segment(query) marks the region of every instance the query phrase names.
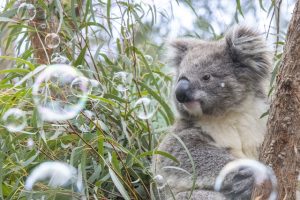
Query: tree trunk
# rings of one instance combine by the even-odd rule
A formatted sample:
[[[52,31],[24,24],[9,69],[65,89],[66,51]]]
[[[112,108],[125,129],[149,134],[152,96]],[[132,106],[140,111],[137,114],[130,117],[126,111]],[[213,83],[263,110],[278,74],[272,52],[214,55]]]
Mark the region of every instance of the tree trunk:
[[[33,31],[30,35],[32,46],[34,58],[37,59],[34,61],[38,64],[50,64],[50,59],[53,52],[53,49],[49,49],[45,43],[45,38],[48,33],[55,32],[57,29],[57,18],[54,13],[51,13],[48,17],[49,21],[47,21],[47,17],[45,11],[40,7],[39,7],[38,3],[35,3],[35,0],[32,0],[32,2],[36,7],[37,13],[35,17],[29,24],[35,31]],[[45,1],[46,5],[49,3]]]
[[[300,156],[299,157],[300,139],[300,0],[298,0],[295,5],[292,18],[289,25],[286,42],[283,55],[282,62],[276,81],[276,89],[270,109],[268,123],[268,131],[261,148],[259,159],[263,162],[272,167],[276,175],[278,183],[278,199],[283,200],[292,200],[296,199],[296,192],[298,180]],[[256,188],[254,195],[254,199],[267,199],[269,190],[266,184]]]

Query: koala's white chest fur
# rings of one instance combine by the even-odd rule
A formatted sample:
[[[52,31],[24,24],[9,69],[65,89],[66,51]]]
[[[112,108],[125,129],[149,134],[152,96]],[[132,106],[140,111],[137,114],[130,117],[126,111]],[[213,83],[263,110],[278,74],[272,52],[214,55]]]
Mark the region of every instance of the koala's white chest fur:
[[[224,116],[216,118],[209,118],[201,119],[198,125],[208,134],[215,140],[215,145],[219,147],[229,148],[232,155],[238,158],[246,157],[256,159],[258,158],[258,149],[263,141],[266,130],[266,125],[267,117],[261,118],[260,117],[263,113],[267,111],[268,107],[267,103],[262,99],[250,97],[236,110],[232,111]]]

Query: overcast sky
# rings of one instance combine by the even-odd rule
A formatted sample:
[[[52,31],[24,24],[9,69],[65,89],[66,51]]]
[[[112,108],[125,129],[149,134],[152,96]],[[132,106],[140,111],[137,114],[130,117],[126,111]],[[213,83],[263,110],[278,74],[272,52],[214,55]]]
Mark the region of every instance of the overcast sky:
[[[174,19],[169,25],[172,30],[169,35],[171,37],[177,37],[180,33],[179,29],[184,28],[188,30],[193,30],[193,21],[195,20],[196,16],[192,13],[191,9],[185,6],[181,3],[177,4],[175,0],[135,0],[135,2],[143,2],[148,4],[152,4],[156,5],[157,9],[161,11],[163,10],[171,12],[170,2],[172,2],[172,6]],[[232,6],[228,5],[228,1],[211,1],[214,8],[211,9],[215,11],[214,15],[214,19],[211,20],[211,24],[214,28],[217,34],[227,29],[233,15],[234,15],[236,7],[235,2],[232,2]],[[255,19],[251,14],[252,13],[247,13],[244,18],[240,17],[240,22],[251,26],[258,27],[262,31],[266,31],[269,25],[270,21],[270,16],[268,16],[266,12],[259,8],[259,1],[255,1],[257,9],[257,15],[259,16],[259,20]],[[290,19],[293,7],[294,7],[294,0],[282,0],[282,8],[281,17],[288,19]],[[197,8],[195,9],[201,17],[206,12],[205,8]],[[0,0],[0,11],[2,10],[7,0]],[[227,9],[217,9],[220,4]],[[219,27],[219,25],[215,22],[222,23],[224,27]]]

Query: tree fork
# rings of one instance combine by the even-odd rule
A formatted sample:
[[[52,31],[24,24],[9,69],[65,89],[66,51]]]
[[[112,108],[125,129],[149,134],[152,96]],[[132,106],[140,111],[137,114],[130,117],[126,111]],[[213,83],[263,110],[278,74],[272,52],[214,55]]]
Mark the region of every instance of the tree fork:
[[[300,161],[299,151],[300,147],[300,0],[297,0],[289,26],[281,65],[276,80],[276,88],[270,109],[267,126],[268,130],[261,148],[259,159],[266,164],[272,167],[276,175],[278,184],[278,199],[283,200],[295,200],[296,198]],[[270,192],[268,183],[256,187],[251,199],[267,199]]]

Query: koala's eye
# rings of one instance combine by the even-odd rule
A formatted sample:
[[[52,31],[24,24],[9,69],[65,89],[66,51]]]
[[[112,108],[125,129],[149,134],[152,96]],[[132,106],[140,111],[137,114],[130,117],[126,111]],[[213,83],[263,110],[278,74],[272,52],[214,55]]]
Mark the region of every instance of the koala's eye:
[[[205,74],[202,78],[202,79],[207,81],[208,80],[212,77],[208,74],[206,76]]]

